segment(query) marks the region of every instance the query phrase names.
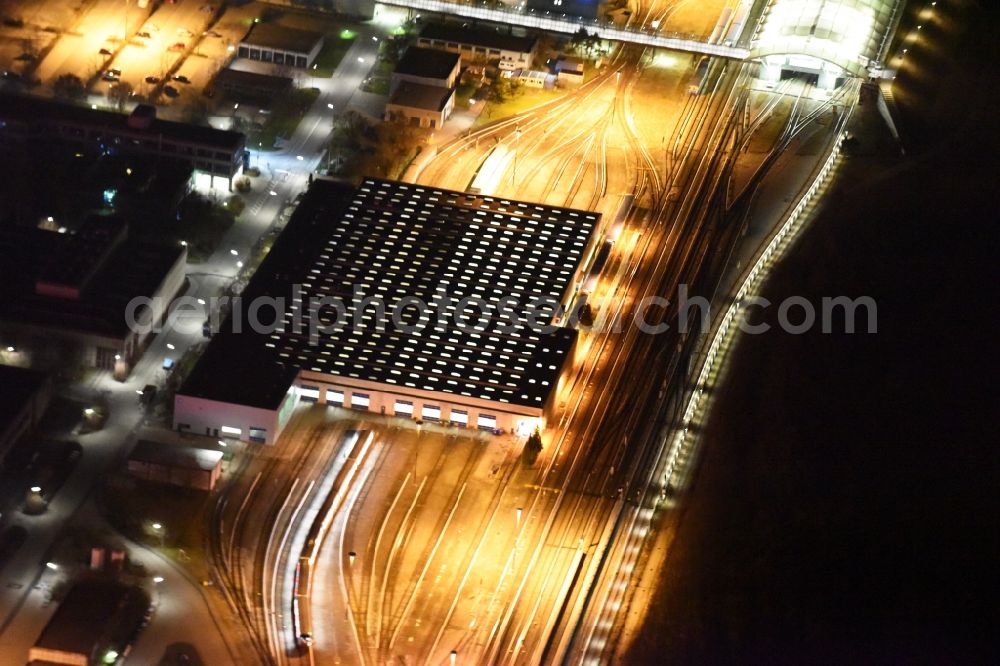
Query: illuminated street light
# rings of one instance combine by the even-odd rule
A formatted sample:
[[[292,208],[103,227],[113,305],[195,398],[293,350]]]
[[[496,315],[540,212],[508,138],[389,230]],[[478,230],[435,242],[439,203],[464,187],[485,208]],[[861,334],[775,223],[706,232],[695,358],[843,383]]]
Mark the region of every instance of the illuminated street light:
[[[89,417],[93,415],[95,410],[89,407],[84,410],[84,414]]]
[[[171,343],[167,343],[166,346],[168,350],[174,350],[176,346]]]
[[[452,650],[450,653],[450,662],[452,665],[456,664],[457,656],[457,650]]]
[[[522,513],[522,508],[517,506],[516,511],[516,522],[519,527],[521,519]]]
[[[157,576],[152,579],[154,584],[158,584],[163,582],[164,578],[161,576]]]
[[[119,354],[115,354],[114,358],[116,361],[121,360],[121,355]]]
[[[186,242],[188,241],[182,240],[180,242],[180,246],[187,247],[188,243]]]
[[[30,489],[31,492],[36,494],[40,493],[42,489],[41,488],[40,486],[32,486]]]
[[[197,301],[199,305],[205,305],[206,303],[205,299],[201,298],[200,297]]]
[[[151,526],[153,530],[158,530],[162,529],[162,524],[157,522],[151,524]]]
[[[356,557],[356,552],[352,551],[350,551],[348,555],[349,561],[349,565],[351,565],[352,566]]]
[[[15,352],[15,349],[17,349],[13,346],[8,346],[6,349],[7,352],[11,353]]]
[[[358,62],[360,63],[364,63],[365,61],[365,59],[364,58],[359,56],[357,59]]]
[[[49,569],[54,571],[59,569],[58,565],[53,562],[46,562],[45,566]]]
[[[230,252],[230,254],[234,256],[238,256],[238,251],[235,249],[231,249]]]
[[[244,264],[242,261],[237,261],[237,268],[242,268]]]
[[[296,158],[299,161],[303,161],[304,159],[305,158],[301,155],[297,155]]]
[[[277,192],[273,190],[272,189],[269,193],[270,196],[277,196]]]
[[[328,109],[332,110],[334,107],[335,106],[331,103],[328,103],[327,106]]]

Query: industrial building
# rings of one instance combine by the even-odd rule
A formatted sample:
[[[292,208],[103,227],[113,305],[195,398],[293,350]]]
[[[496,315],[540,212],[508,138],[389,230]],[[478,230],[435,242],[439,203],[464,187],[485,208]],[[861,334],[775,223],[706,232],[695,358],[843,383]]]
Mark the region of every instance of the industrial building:
[[[323,46],[324,38],[322,34],[269,23],[255,23],[238,46],[237,57],[284,66],[305,69],[312,65]]]
[[[395,68],[392,75],[392,85],[393,89],[404,82],[448,88],[454,88],[459,77],[461,57],[456,53],[429,48],[410,46],[400,59]]]
[[[89,666],[118,663],[119,657],[125,654],[139,627],[149,604],[149,596],[140,589],[117,582],[98,579],[80,581],[72,587],[42,631],[28,655],[29,665],[61,664],[69,666]]]
[[[141,440],[136,443],[129,456],[126,467],[129,475],[145,480],[188,488],[209,491],[214,489],[220,476],[223,453],[217,450],[192,447]]]
[[[137,324],[161,322],[168,307],[184,285],[187,252],[185,247],[144,241],[130,236],[127,225],[116,217],[91,217],[78,229],[61,233],[55,230],[14,225],[0,225],[0,254],[7,259],[0,266],[0,338],[32,355],[37,367],[64,365],[66,358],[45,358],[49,355],[68,350],[81,365],[112,370],[123,377],[140,356],[153,333],[129,328],[125,316],[129,304],[140,298],[149,299],[149,306],[135,309]]]
[[[464,62],[482,61],[495,62],[501,70],[531,69],[538,48],[538,39],[528,36],[518,36],[492,29],[477,27],[465,27],[460,25],[440,23],[430,23],[420,32],[417,45],[442,49],[460,54]]]
[[[404,122],[416,126],[433,129],[442,127],[453,111],[455,102],[455,85],[460,73],[460,55],[450,52],[434,49],[412,46],[404,54],[395,68],[391,81],[391,93],[384,112],[384,120]]]
[[[48,406],[52,392],[52,384],[47,374],[33,370],[14,366],[0,365],[0,443],[0,462],[20,439],[37,425]],[[16,353],[16,347],[4,345],[2,353],[11,354]]]
[[[325,180],[316,180],[246,290],[239,311],[240,333],[234,317],[216,334],[196,367],[175,396],[174,425],[179,431],[273,443],[297,402],[304,401],[467,428],[525,434],[544,424],[556,398],[564,364],[574,348],[576,330],[559,325],[562,312],[574,302],[594,257],[600,214],[368,178],[357,188]],[[269,302],[272,321],[269,330],[249,330],[253,309]],[[483,317],[483,308],[499,316]]]
[[[434,129],[442,127],[453,111],[455,103],[455,89],[407,82],[403,82],[396,87],[386,104],[384,115],[385,120],[402,122],[424,128]]]
[[[0,94],[0,142],[64,141],[95,146],[105,153],[137,154],[189,161],[198,170],[211,176],[225,178],[231,187],[233,177],[242,169],[245,150],[245,136],[240,133],[157,119],[155,106],[140,105],[129,115],[24,96]]]
[[[271,75],[248,71],[227,68],[219,71],[212,82],[213,89],[221,91],[234,100],[268,104],[291,92],[294,82],[290,77]]]

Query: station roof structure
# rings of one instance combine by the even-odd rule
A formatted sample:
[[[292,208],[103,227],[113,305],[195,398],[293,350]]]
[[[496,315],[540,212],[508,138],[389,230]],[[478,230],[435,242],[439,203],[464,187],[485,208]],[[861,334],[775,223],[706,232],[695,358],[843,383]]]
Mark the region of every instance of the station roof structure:
[[[750,58],[761,58],[769,55],[790,54],[809,56],[831,63],[856,76],[864,76],[870,65],[880,59],[885,40],[891,33],[900,0],[772,0],[768,5],[760,32],[751,47]]]
[[[244,294],[244,304],[259,296],[283,297],[289,304],[278,327],[262,333],[232,333],[228,327],[215,337],[181,393],[230,402],[232,398],[249,399],[247,384],[235,390],[232,372],[257,364],[379,382],[406,394],[408,389],[438,392],[541,409],[552,391],[577,331],[553,325],[553,314],[572,292],[578,268],[593,252],[591,239],[601,216],[595,213],[463,193],[426,186],[369,178],[356,187],[322,179],[315,181]],[[318,318],[308,310],[319,301],[343,303],[345,309],[320,308]],[[529,317],[539,302],[539,327]],[[321,327],[318,336],[308,328],[311,318]],[[273,401],[283,391],[278,387],[267,391]],[[375,298],[383,305],[363,304],[359,301]],[[492,309],[488,319],[479,304]]]

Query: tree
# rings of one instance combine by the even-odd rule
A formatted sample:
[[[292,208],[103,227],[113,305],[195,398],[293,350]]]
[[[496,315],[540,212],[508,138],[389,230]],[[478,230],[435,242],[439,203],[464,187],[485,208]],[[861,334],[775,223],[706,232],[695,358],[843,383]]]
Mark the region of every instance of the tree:
[[[528,437],[522,450],[522,461],[526,466],[530,466],[534,465],[543,448],[540,430],[536,427],[532,434]]]
[[[206,125],[209,117],[209,109],[207,103],[199,97],[196,97],[187,105],[184,116],[186,122],[195,125]]]
[[[493,87],[493,93],[496,101],[501,102],[505,101],[514,97],[521,92],[521,84],[507,77],[498,77]]]
[[[85,96],[86,89],[81,79],[77,76],[73,74],[67,73],[58,77],[53,84],[53,90],[56,97],[67,99],[79,99]]]
[[[125,105],[132,97],[134,91],[130,83],[123,81],[119,81],[110,87],[108,91],[108,98],[111,103],[115,105],[119,112],[124,111]]]

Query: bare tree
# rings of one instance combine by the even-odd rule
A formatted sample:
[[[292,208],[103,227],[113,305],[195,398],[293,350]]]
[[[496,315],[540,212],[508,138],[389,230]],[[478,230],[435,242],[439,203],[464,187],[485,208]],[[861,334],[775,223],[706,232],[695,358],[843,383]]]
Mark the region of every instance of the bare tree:
[[[85,96],[86,89],[81,79],[77,76],[73,74],[68,73],[60,76],[53,82],[53,91],[56,97],[67,99],[79,99]]]
[[[108,95],[109,101],[116,107],[119,112],[123,112],[127,103],[132,97],[134,90],[130,83],[123,81],[119,81],[109,88]]]

